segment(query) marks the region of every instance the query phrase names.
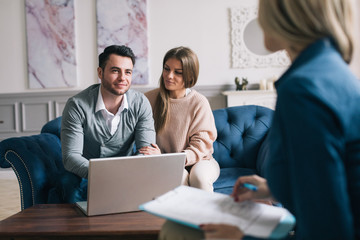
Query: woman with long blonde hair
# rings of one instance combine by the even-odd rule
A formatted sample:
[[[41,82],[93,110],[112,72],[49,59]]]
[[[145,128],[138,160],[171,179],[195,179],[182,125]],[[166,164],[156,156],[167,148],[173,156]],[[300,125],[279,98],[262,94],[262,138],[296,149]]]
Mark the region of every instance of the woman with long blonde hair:
[[[217,137],[217,133],[214,119],[210,105],[207,98],[192,88],[196,84],[199,73],[199,64],[197,56],[190,48],[184,47],[177,47],[168,51],[164,57],[163,62],[163,70],[159,82],[160,88],[145,93],[149,100],[152,106],[156,133],[156,142],[150,147],[144,147],[139,152],[145,154],[152,154],[186,152],[186,166],[184,170],[183,181],[183,185],[188,185],[209,191],[213,191],[213,184],[220,174],[220,169],[216,160],[212,157],[213,149],[213,143]]]

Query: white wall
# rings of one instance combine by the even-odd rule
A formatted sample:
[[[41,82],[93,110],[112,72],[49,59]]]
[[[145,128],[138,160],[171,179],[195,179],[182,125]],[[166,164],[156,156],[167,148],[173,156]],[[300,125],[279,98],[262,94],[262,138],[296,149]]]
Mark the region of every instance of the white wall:
[[[231,69],[231,51],[230,28],[229,7],[256,5],[255,0],[166,0],[148,0],[149,59],[150,77],[150,83],[145,87],[156,87],[162,68],[162,59],[166,51],[174,47],[182,45],[192,48],[198,55],[200,62],[200,73],[198,85],[214,85],[233,84],[236,76],[247,77],[250,83],[258,83],[261,78],[282,74],[284,69],[280,68],[266,69]],[[40,91],[28,89],[25,20],[25,0],[0,0],[0,93],[16,93]],[[82,89],[96,82],[97,51],[96,40],[96,17],[95,0],[75,0],[77,64],[78,64],[78,87],[70,89],[73,90]],[[47,89],[42,91],[67,90],[65,89]]]
[[[254,69],[242,70],[230,68],[231,53],[229,7],[243,5],[248,6],[250,1],[242,0],[181,0],[148,0],[149,57],[150,79],[149,88],[157,86],[162,67],[162,58],[168,49],[182,45],[192,48],[198,55],[200,62],[200,73],[198,85],[212,85],[233,84],[235,76],[248,77],[250,83],[256,82],[263,76],[270,76],[275,72],[281,72],[283,69]],[[28,90],[25,21],[25,0],[0,0],[0,85],[0,93],[12,93],[41,91],[39,90]],[[77,62],[78,66],[78,87],[73,89],[82,89],[97,81],[96,76],[97,57],[96,34],[96,17],[95,0],[75,0]],[[61,90],[65,89],[48,89],[44,91]],[[254,0],[249,4],[254,4]]]

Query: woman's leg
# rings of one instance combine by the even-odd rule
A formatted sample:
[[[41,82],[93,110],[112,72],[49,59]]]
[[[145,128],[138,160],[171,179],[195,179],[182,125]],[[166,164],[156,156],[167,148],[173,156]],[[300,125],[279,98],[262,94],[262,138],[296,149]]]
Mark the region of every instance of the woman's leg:
[[[197,240],[204,239],[204,235],[202,231],[197,229],[185,226],[168,220],[163,225],[159,235],[159,240]]]
[[[182,183],[180,184],[184,185],[189,186],[189,173],[185,168],[183,172]]]
[[[213,158],[209,160],[202,160],[193,165],[190,171],[189,181],[189,185],[193,187],[199,188],[210,192],[213,192],[213,183],[216,181],[220,174],[220,168],[218,162]]]

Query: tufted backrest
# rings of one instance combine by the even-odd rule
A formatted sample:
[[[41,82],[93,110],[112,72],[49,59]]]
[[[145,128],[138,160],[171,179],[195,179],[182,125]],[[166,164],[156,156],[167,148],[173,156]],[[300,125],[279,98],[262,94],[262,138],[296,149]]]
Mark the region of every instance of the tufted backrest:
[[[257,158],[259,150],[271,124],[273,114],[273,110],[265,107],[251,105],[243,106],[230,107],[213,111],[216,127],[219,135],[213,145],[214,147],[214,151],[213,156],[218,162],[221,168],[229,168],[233,167],[244,168],[257,169]]]

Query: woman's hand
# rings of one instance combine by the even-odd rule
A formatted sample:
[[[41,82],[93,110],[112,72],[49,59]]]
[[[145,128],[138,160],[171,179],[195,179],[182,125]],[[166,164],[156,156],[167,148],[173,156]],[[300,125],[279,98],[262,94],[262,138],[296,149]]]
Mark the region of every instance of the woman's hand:
[[[244,235],[240,229],[238,227],[230,225],[224,224],[203,224],[199,227],[204,231],[205,239],[242,239]]]
[[[139,153],[145,154],[143,155],[148,155],[161,154],[161,150],[159,148],[157,144],[151,144],[151,146],[147,146],[143,147],[137,151],[139,151]]]
[[[252,175],[248,176],[244,176],[239,178],[235,184],[233,189],[233,193],[231,194],[235,201],[240,202],[248,200],[270,198],[271,196],[270,190],[269,190],[266,179],[263,178],[256,175]],[[244,187],[244,183],[249,183],[254,185],[257,187],[257,191],[250,190]]]

